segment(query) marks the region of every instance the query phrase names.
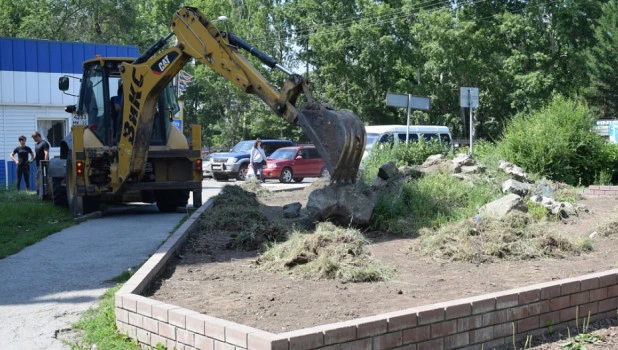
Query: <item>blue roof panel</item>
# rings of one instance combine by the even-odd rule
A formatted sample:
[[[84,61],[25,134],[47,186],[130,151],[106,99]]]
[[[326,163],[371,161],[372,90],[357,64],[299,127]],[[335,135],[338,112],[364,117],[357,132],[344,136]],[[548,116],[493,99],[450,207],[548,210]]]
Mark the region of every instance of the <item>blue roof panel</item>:
[[[78,74],[82,72],[82,63],[87,59],[94,58],[97,54],[109,57],[136,57],[140,54],[137,46],[67,42],[44,40],[0,37],[0,71],[24,71],[54,73],[71,73]]]

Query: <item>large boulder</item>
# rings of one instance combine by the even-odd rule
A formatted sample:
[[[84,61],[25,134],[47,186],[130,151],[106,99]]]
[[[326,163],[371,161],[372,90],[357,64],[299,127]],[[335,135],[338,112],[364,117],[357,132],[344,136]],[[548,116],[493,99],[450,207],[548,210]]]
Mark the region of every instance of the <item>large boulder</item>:
[[[511,193],[499,199],[489,203],[483,206],[479,209],[479,214],[481,217],[488,218],[502,219],[508,214],[514,211],[520,211],[526,213],[528,209],[525,203],[521,197],[515,194]]]

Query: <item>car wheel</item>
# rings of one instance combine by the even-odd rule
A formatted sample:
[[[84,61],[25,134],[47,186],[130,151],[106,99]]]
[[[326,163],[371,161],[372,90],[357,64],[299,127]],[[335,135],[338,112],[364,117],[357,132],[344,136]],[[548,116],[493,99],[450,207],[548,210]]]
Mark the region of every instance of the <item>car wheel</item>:
[[[303,181],[304,178],[293,178],[294,182],[295,182],[299,183]]]
[[[293,174],[291,169],[289,168],[284,168],[282,171],[280,176],[279,179],[281,183],[288,183],[292,182],[293,178]]]
[[[320,177],[322,177],[326,178],[330,177],[330,175],[329,170],[325,167],[323,167],[320,173]]]
[[[245,181],[248,169],[248,165],[246,164],[240,166],[239,171],[236,177],[237,180],[241,181]]]

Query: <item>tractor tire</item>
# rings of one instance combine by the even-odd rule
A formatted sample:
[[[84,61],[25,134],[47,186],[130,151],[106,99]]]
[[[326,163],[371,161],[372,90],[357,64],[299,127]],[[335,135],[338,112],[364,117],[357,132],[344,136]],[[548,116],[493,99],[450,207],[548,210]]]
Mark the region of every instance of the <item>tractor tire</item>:
[[[157,206],[159,211],[167,213],[176,211],[178,207],[185,207],[188,201],[189,195],[189,190],[159,190],[155,192],[155,197]]]
[[[64,178],[54,177],[56,178],[52,178],[52,201],[55,206],[67,206],[68,202],[67,197],[66,187],[64,183]]]

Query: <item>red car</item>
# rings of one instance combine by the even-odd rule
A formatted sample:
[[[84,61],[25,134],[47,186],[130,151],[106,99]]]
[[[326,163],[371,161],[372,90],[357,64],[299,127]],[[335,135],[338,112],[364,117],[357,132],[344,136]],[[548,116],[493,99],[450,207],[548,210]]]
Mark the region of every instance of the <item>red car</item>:
[[[281,183],[289,183],[293,181],[298,182],[302,182],[305,177],[325,177],[329,176],[329,172],[325,165],[323,160],[314,146],[306,145],[301,146],[287,147],[280,148],[274,152],[268,157],[264,172],[264,178],[269,179],[278,178]]]

